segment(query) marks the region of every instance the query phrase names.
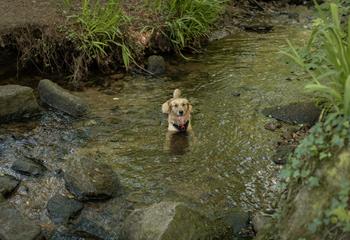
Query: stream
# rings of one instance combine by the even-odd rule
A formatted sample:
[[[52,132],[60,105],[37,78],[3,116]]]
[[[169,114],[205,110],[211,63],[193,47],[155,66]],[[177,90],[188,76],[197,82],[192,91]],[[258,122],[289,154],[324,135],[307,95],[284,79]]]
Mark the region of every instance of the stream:
[[[23,212],[32,218],[49,223],[45,211],[46,201],[57,192],[65,192],[63,179],[59,177],[60,171],[69,157],[80,156],[96,159],[110,165],[117,174],[124,189],[126,199],[136,207],[143,206],[166,200],[183,202],[199,205],[210,214],[215,212],[237,207],[246,211],[250,211],[273,208],[279,169],[271,160],[282,131],[290,127],[284,124],[280,130],[268,131],[263,127],[272,120],[260,114],[262,109],[269,107],[307,99],[303,91],[304,81],[300,80],[293,70],[278,53],[286,44],[286,39],[302,42],[307,37],[308,31],[300,27],[292,26],[276,26],[272,32],[265,34],[241,32],[209,44],[203,53],[193,56],[190,62],[180,59],[168,59],[170,73],[163,77],[154,77],[135,75],[128,75],[117,81],[112,81],[108,87],[90,88],[75,94],[87,101],[92,111],[86,119],[75,120],[63,114],[47,111],[31,122],[3,124],[0,131],[0,172],[9,173],[23,180],[22,185],[10,200],[14,204]],[[175,88],[181,89],[184,95],[193,105],[192,125],[194,133],[188,134],[167,135],[167,119],[161,112],[161,104],[170,98]],[[43,160],[50,171],[40,178],[25,177],[14,172],[9,167],[15,158],[23,154],[33,156]]]

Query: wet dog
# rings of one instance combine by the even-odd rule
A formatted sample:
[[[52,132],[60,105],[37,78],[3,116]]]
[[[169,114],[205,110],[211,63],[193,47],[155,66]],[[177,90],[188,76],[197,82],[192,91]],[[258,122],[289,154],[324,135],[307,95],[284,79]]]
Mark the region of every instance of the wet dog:
[[[162,112],[166,114],[168,114],[168,130],[171,132],[186,132],[191,130],[192,129],[191,124],[191,118],[192,106],[189,101],[185,98],[181,98],[181,91],[178,89],[176,89],[173,94],[173,98],[169,99],[169,100],[162,104]]]

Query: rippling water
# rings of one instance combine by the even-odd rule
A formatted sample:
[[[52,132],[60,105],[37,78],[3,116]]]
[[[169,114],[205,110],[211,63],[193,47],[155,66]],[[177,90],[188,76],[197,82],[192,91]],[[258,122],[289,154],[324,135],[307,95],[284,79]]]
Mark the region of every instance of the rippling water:
[[[129,200],[142,205],[164,200],[177,200],[202,204],[209,209],[221,209],[237,206],[247,209],[267,208],[272,203],[274,189],[277,181],[278,167],[274,165],[270,159],[281,132],[271,132],[264,129],[264,125],[270,121],[259,112],[262,108],[298,100],[305,97],[302,91],[303,82],[298,80],[289,81],[285,80],[291,75],[291,69],[278,54],[279,49],[286,45],[286,39],[303,40],[308,33],[300,28],[287,27],[278,27],[272,33],[262,34],[242,32],[210,44],[204,53],[194,57],[194,62],[172,62],[172,77],[154,78],[138,76],[128,77],[113,83],[107,92],[91,89],[79,94],[92,105],[92,117],[86,124],[92,126],[92,138],[85,147],[79,149],[76,154],[97,157],[111,165],[120,176],[122,184],[130,190]],[[193,105],[193,135],[178,135],[171,137],[167,136],[167,122],[160,109],[161,104],[169,98],[175,88],[180,88]]]

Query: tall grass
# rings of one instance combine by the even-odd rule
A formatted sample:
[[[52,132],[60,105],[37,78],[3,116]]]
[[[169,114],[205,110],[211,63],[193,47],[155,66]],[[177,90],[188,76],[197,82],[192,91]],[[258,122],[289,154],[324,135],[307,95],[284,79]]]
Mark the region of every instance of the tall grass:
[[[160,26],[164,35],[170,39],[175,49],[180,50],[191,44],[194,41],[206,36],[211,26],[217,19],[223,7],[224,1],[218,0],[156,0],[152,2],[149,0],[147,3],[156,11],[163,15],[165,19],[164,24]]]
[[[78,26],[70,32],[69,37],[79,46],[79,50],[89,59],[95,59],[101,62],[103,58],[107,57],[109,52],[113,52],[114,48],[119,48],[121,52],[123,64],[128,67],[132,58],[131,52],[124,40],[121,29],[128,21],[128,17],[125,15],[120,6],[119,0],[106,0],[103,4],[101,0],[82,0],[82,8],[80,13],[75,18]]]
[[[298,50],[289,43],[291,51],[284,53],[291,58],[307,72],[312,77],[312,83],[306,85],[306,90],[313,93],[318,97],[322,99],[324,103],[334,111],[348,118],[350,117],[350,17],[346,24],[341,24],[341,16],[339,13],[339,8],[337,4],[331,3],[329,6],[329,14],[324,14],[319,5],[316,4],[320,14],[320,18],[315,22],[313,32],[306,50],[307,54],[303,56]],[[309,59],[304,57],[307,55]]]

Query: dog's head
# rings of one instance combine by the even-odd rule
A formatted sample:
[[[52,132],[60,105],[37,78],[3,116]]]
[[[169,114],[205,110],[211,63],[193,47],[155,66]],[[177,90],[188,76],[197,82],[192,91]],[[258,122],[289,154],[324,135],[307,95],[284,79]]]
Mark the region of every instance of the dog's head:
[[[188,100],[184,98],[178,98],[168,101],[168,107],[166,112],[169,114],[172,114],[178,116],[184,116],[192,112],[192,106]]]

